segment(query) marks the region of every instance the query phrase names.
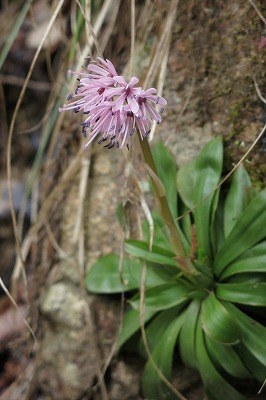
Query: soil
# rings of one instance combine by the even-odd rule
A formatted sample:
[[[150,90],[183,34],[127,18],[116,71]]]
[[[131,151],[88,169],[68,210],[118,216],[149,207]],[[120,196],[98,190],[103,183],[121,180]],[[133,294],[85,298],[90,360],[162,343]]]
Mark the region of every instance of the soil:
[[[124,235],[116,216],[118,203],[129,204],[129,225],[127,235],[137,236],[136,221],[141,213],[138,198],[130,177],[129,162],[133,159],[134,172],[143,183],[148,180],[138,162],[140,151],[136,143],[129,151],[106,150],[97,145],[79,157],[79,161],[75,158],[80,149],[81,128],[77,124],[78,118],[75,113],[71,118],[66,117],[60,129],[60,139],[51,158],[43,163],[38,182],[37,199],[32,198],[27,204],[22,239],[31,238],[30,251],[26,259],[31,325],[37,337],[38,345],[34,344],[17,315],[13,316],[13,323],[8,322],[14,313],[4,293],[0,299],[1,326],[8,327],[6,332],[0,331],[0,348],[1,364],[0,395],[3,400],[68,400],[103,399],[142,400],[140,380],[144,362],[136,353],[128,350],[108,359],[119,330],[121,305],[119,296],[95,296],[88,294],[84,287],[84,278],[91,265],[99,256],[113,252],[119,254]],[[168,101],[161,125],[157,127],[153,143],[160,139],[164,140],[179,166],[192,159],[210,138],[218,134],[224,136],[225,148],[224,174],[241,158],[258,135],[266,122],[266,104],[259,98],[254,81],[265,99],[266,87],[266,58],[265,23],[249,1],[190,0],[179,3],[173,29],[163,95]],[[37,123],[48,98],[48,91],[28,91],[19,114],[12,151],[13,185],[16,213],[21,210],[25,182],[30,170],[33,158],[40,144],[41,133],[38,127],[30,134],[17,134]],[[1,276],[9,288],[16,253],[8,204],[7,186],[3,169],[1,177],[0,242],[2,261],[0,269]],[[104,54],[122,70],[129,56],[130,31],[129,2],[122,2],[113,31]],[[137,32],[135,74],[143,77],[165,20],[169,2],[158,2],[157,7],[146,23],[152,25],[145,44]],[[8,75],[10,70],[15,75],[24,78],[33,53],[25,37],[31,25],[28,20],[4,65],[4,74]],[[174,365],[174,384],[188,400],[206,399],[199,375],[181,365],[177,353]],[[256,186],[261,189],[266,184],[265,142],[263,138],[244,162]],[[9,124],[19,91],[17,87],[6,83],[2,80]],[[44,50],[36,68],[34,79],[50,84],[46,64]],[[26,315],[25,288],[22,279],[18,286],[16,298],[22,314]],[[56,40],[52,52],[56,67],[55,72],[59,73],[58,59],[64,55],[64,48]],[[34,207],[40,210],[59,183],[61,188],[41,215],[34,213]],[[3,121],[1,154],[4,161],[7,136]],[[140,22],[145,2],[137,1],[137,21]],[[266,3],[262,0],[257,0],[256,4],[262,15],[266,16]],[[71,7],[65,6],[63,13],[66,31]],[[24,49],[23,63],[18,70],[16,66],[19,55],[18,49]],[[71,168],[66,185],[61,185],[63,174]],[[103,380],[101,374],[108,360],[107,369]]]

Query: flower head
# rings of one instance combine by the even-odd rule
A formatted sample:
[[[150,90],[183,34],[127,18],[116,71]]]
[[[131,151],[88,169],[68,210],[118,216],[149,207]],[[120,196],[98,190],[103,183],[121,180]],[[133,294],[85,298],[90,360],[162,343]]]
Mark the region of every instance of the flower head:
[[[115,146],[121,148],[128,144],[130,138],[138,128],[142,141],[150,132],[152,121],[161,122],[161,115],[163,108],[157,111],[154,105],[166,105],[167,101],[162,96],[156,96],[157,90],[152,88],[145,91],[140,87],[134,87],[140,80],[133,76],[128,83],[123,77],[118,75],[113,65],[109,60],[104,60],[99,57],[97,62],[92,62],[85,68],[86,72],[78,73],[70,70],[68,74],[75,74],[81,76],[78,78],[79,84],[76,88],[75,92],[70,94],[67,99],[70,103],[63,105],[58,111],[72,110],[75,112],[82,112],[87,116],[85,120],[82,124],[82,132],[85,138],[89,135],[88,141],[85,145],[85,149],[100,133],[102,136],[98,143],[102,143],[108,141],[104,147],[111,148]]]

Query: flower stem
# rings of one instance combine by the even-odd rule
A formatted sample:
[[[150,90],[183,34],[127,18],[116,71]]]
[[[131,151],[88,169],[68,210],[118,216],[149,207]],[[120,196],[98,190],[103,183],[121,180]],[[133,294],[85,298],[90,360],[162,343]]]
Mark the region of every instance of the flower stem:
[[[170,239],[174,250],[177,256],[181,258],[187,258],[180,236],[178,232],[177,227],[169,207],[164,187],[162,191],[162,183],[158,177],[158,173],[152,154],[149,144],[147,139],[143,140],[138,135],[144,158],[145,161],[149,168],[150,175],[151,179],[154,189],[154,193],[159,205],[161,217],[163,218],[168,228],[169,232]]]

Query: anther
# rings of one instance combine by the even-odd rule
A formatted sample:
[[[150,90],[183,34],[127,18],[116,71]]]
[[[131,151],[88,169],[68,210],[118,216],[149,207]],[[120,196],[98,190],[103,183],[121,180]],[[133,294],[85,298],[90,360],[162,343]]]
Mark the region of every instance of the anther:
[[[160,111],[160,113],[163,113],[164,112],[164,108],[161,108]]]
[[[67,96],[67,100],[69,100],[73,98],[73,94],[72,93]]]

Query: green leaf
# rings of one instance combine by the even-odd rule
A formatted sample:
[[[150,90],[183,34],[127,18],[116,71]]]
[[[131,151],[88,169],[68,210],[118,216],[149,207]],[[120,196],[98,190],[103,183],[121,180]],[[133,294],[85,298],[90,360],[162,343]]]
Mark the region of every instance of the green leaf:
[[[266,353],[265,349],[266,337],[266,328],[253,319],[249,317],[232,304],[227,302],[223,302],[224,306],[237,321],[241,329],[242,333],[242,342],[255,357],[266,367]]]
[[[249,282],[250,283],[231,283],[217,284],[216,293],[217,298],[235,303],[244,304],[254,306],[266,306],[266,282],[257,282],[253,283]]]
[[[120,257],[115,255],[108,255],[100,258],[93,264],[86,277],[86,288],[93,293],[119,293],[121,292],[139,288],[141,283],[141,275],[143,266],[141,261],[135,259],[123,258],[122,272],[122,276],[120,276],[119,267],[120,261]],[[159,267],[156,268],[154,265],[147,264],[146,281],[146,286],[154,286],[165,282],[165,280],[170,276]],[[123,279],[123,286],[121,280],[121,279]]]
[[[202,201],[200,200],[206,199],[196,207],[194,211],[198,249],[198,256],[200,261],[207,257],[210,259],[212,255],[210,233],[210,227],[212,207],[214,193],[210,194],[218,184],[220,180],[222,170],[223,154],[223,146],[221,137],[217,137],[209,142],[204,148],[196,159],[195,170],[194,205]]]
[[[203,301],[201,311],[201,321],[202,327],[206,334],[213,339],[219,342],[227,344],[232,344],[238,342],[241,338],[241,331],[239,326],[236,321],[220,302],[217,299],[213,293],[209,293],[211,294]]]
[[[212,250],[213,254],[217,253],[217,252],[223,243],[224,241],[224,237],[223,214],[223,199],[220,193],[220,188],[216,190],[213,201],[211,220],[210,229],[210,238],[212,246]]]
[[[191,247],[192,233],[192,227],[191,214],[186,212],[188,211],[188,209],[183,202],[179,196],[178,211],[178,215],[183,217],[177,222],[179,222],[180,228],[184,234],[186,238],[188,243],[190,244],[189,248],[189,252]]]
[[[167,310],[164,310],[156,315],[147,325],[146,331],[146,337],[149,349],[151,353],[154,351],[157,346],[158,342],[165,331],[166,327],[170,325],[174,319],[178,316],[183,309],[184,308],[183,304],[176,306],[171,308]],[[138,349],[141,355],[145,358],[147,358],[147,355],[143,341],[143,338],[141,338],[139,344]]]
[[[228,194],[226,198],[224,210],[224,224],[225,236],[227,236],[232,230],[241,214],[242,214],[248,203],[248,190],[251,186],[251,182],[248,174],[243,166],[239,166],[235,172],[233,176],[231,185]]]
[[[152,357],[156,365],[164,376],[169,380],[172,378],[172,370],[173,356],[177,337],[184,321],[184,314],[182,314],[174,319],[165,327],[164,331],[158,340],[153,352],[152,353]],[[168,400],[176,400],[176,397],[169,389],[161,379],[152,362],[149,359],[144,370],[142,381],[142,385],[144,397],[148,399],[159,400],[165,399]]]
[[[213,363],[206,348],[206,344],[204,338],[204,334],[201,327],[199,319],[197,324],[196,339],[196,350],[197,362],[200,374],[204,384],[206,388],[206,392],[211,395],[211,398],[217,400],[225,399],[228,400],[247,400],[247,398],[238,392],[235,388],[231,386],[223,376],[218,372]]]
[[[188,367],[195,368],[197,367],[196,360],[195,348],[195,344],[196,326],[199,314],[200,306],[200,301],[196,300],[193,300],[188,307],[184,313],[185,315],[185,320],[180,333],[179,341],[179,345],[180,355],[183,361]]]
[[[116,347],[116,350],[119,351],[119,350],[128,339],[140,329],[141,323],[140,316],[140,312],[136,310],[130,309],[125,313],[125,314],[123,319],[121,332],[120,333]],[[145,310],[145,314],[144,321],[146,322],[150,320],[155,314],[155,311],[149,310]]]
[[[188,296],[189,290],[184,286],[177,281],[160,285],[146,290],[145,295],[145,308],[151,310],[158,311],[170,308],[188,301],[187,294]],[[135,309],[140,310],[140,295],[138,294],[130,300],[131,306]]]
[[[125,248],[126,252],[136,257],[155,263],[169,265],[178,268],[178,263],[174,260],[175,254],[170,251],[155,245],[152,246],[152,252],[150,252],[148,243],[137,240],[127,240],[125,243]]]
[[[165,187],[167,202],[168,200],[169,207],[174,218],[178,217],[177,216],[177,196],[176,179],[177,169],[175,160],[165,146],[161,140],[153,147],[153,156],[160,180],[162,181]]]
[[[219,343],[216,341],[214,341],[206,335],[205,337],[205,341],[208,352],[210,356],[218,370],[221,368],[234,377],[242,379],[249,378],[251,377],[250,371],[248,370],[235,350],[235,346],[230,346]]]
[[[266,237],[266,190],[262,190],[255,198],[253,198],[239,218],[233,229],[224,242],[215,259],[215,267],[216,273],[221,274],[226,266],[265,237]]]
[[[247,347],[242,344],[244,343],[240,343],[235,346],[235,348],[239,356],[247,368],[251,373],[259,382],[263,383],[265,379],[266,375],[266,367],[261,364],[253,355],[247,348]]]
[[[194,160],[184,165],[178,170],[177,179],[177,183],[178,191],[184,203],[189,209],[193,207],[194,205],[194,187],[196,175],[195,168],[196,160]]]
[[[253,247],[249,250],[244,253],[239,257],[224,270],[221,275],[220,280],[224,279],[236,274],[242,274],[248,272],[257,272],[266,273],[266,242],[264,241]]]
[[[228,279],[226,283],[241,283],[245,284],[248,282],[252,284],[254,284],[260,282],[265,283],[266,281],[266,275],[265,273],[257,272],[244,272],[246,273],[237,274],[232,276]]]

